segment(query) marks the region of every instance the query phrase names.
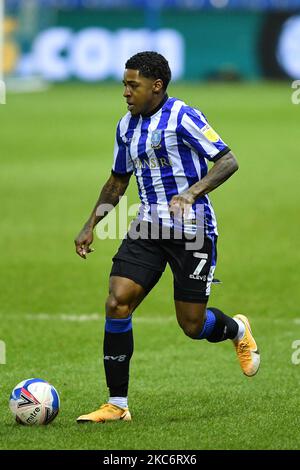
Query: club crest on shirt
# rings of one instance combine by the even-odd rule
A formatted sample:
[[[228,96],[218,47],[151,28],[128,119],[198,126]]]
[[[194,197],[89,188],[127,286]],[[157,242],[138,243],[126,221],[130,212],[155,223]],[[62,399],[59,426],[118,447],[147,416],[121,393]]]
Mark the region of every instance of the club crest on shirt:
[[[161,147],[160,143],[161,143],[162,134],[162,130],[158,129],[156,129],[156,130],[152,132],[151,139],[151,147],[155,149],[157,149]]]

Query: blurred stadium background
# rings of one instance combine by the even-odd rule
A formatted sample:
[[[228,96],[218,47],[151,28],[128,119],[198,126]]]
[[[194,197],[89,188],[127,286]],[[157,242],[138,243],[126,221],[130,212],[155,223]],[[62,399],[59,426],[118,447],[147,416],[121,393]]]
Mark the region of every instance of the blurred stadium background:
[[[119,79],[122,75],[124,61],[138,50],[157,50],[166,55],[171,65],[174,78],[188,80],[219,79],[235,80],[269,78],[298,78],[300,74],[300,4],[299,0],[25,0],[5,0],[4,39],[4,72],[7,77],[39,77],[50,82],[65,81],[75,79],[85,82],[97,82],[109,79]]]
[[[298,289],[300,260],[299,241],[299,112],[300,46],[300,0],[5,0],[0,0],[4,13],[0,22],[1,80],[5,81],[7,92],[6,106],[0,105],[1,286],[0,293],[0,408],[1,414],[0,449],[289,449],[300,448],[299,421],[299,392],[300,354],[297,348],[300,322]],[[120,240],[94,240],[95,251],[86,263],[74,254],[73,239],[86,219],[110,171],[115,127],[120,116],[126,112],[120,83],[125,60],[137,50],[159,50],[168,58],[175,78],[168,93],[202,110],[236,155],[240,164],[239,173],[211,195],[219,221],[219,262],[216,275],[224,284],[213,287],[211,303],[230,314],[244,312],[249,315],[262,353],[261,371],[252,381],[242,377],[231,344],[212,345],[187,340],[176,324],[172,300],[172,279],[169,269],[135,314],[135,353],[131,368],[130,405],[135,420],[128,426],[113,423],[100,427],[78,427],[74,419],[83,412],[92,410],[107,396],[101,360],[103,311],[111,260]],[[14,424],[7,405],[10,392],[17,383],[29,377],[40,377],[52,382],[61,394],[61,414],[48,428],[24,428]],[[129,203],[138,201],[133,180],[128,191]]]

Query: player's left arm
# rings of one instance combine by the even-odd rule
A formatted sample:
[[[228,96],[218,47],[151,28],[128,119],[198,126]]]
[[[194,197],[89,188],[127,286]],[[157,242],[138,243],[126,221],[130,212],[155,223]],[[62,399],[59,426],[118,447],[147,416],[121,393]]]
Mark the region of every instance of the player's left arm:
[[[198,182],[191,186],[187,192],[193,197],[194,201],[198,198],[212,191],[223,183],[233,175],[238,169],[238,163],[235,157],[231,151],[230,151],[222,157],[216,161],[205,177]]]
[[[237,160],[227,145],[209,124],[205,116],[199,111],[188,106],[182,106],[180,115],[178,117],[178,123],[176,131],[180,144],[192,149],[194,153],[198,154],[199,158],[205,159],[214,163],[213,167],[209,170],[206,176],[193,185],[184,192],[173,197],[170,203],[170,211],[176,213],[180,213],[184,212],[189,213],[190,205],[194,203],[197,199],[209,193],[219,186],[230,177],[238,168]]]
[[[231,151],[230,151],[216,161],[205,177],[193,185],[186,191],[173,197],[170,203],[170,210],[175,213],[183,212],[200,197],[212,191],[223,183],[233,175],[238,169],[238,163],[235,157]]]

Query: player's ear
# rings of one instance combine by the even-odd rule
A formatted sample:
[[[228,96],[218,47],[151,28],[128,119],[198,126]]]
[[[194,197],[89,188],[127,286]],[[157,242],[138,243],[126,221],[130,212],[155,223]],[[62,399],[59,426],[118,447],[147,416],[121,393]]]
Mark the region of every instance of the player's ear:
[[[153,82],[153,92],[156,93],[160,93],[163,88],[163,81],[160,79],[158,79]]]

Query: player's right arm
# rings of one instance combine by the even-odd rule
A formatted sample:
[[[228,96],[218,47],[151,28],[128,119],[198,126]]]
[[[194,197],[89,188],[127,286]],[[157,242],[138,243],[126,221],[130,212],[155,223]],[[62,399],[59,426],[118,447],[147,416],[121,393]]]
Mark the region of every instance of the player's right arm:
[[[112,174],[103,187],[99,197],[91,214],[88,220],[75,240],[75,245],[77,254],[86,260],[86,254],[93,251],[90,247],[93,241],[93,230],[97,223],[103,219],[108,214],[110,210],[118,204],[120,197],[122,197],[128,186],[131,175],[133,172],[133,163],[129,154],[125,132],[128,126],[128,116],[126,116],[119,121],[116,130],[114,149],[114,160],[112,168]]]
[[[82,258],[86,259],[86,254],[91,252],[94,250],[90,246],[93,241],[93,229],[108,213],[114,207],[118,204],[119,200],[125,192],[128,186],[131,175],[131,173],[124,174],[118,174],[113,172],[110,177],[104,185],[97,201],[89,218],[76,238],[75,243],[76,253]],[[100,208],[105,206],[105,212]]]

